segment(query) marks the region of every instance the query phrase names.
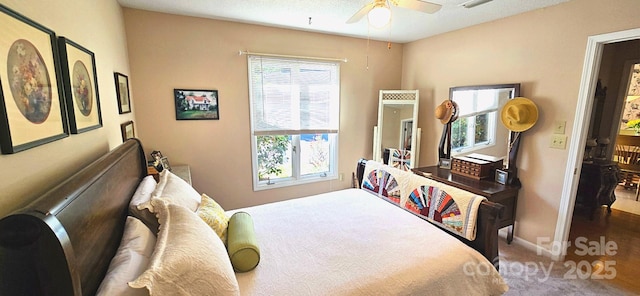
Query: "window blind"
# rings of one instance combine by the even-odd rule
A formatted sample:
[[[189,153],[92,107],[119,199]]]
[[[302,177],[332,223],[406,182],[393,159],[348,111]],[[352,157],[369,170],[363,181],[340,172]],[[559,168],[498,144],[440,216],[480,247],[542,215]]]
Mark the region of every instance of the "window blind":
[[[461,91],[456,94],[456,101],[460,109],[459,115],[460,117],[471,116],[496,111],[498,110],[499,103],[498,96],[499,93],[495,90],[470,90],[466,91]]]
[[[252,128],[253,134],[257,136],[262,135],[303,134],[337,133],[339,124],[339,63],[289,59],[248,55]]]

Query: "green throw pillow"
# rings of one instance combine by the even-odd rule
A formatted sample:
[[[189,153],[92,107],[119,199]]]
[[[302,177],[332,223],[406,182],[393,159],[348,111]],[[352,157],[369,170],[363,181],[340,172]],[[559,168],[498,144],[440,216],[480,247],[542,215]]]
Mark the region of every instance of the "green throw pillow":
[[[246,272],[254,269],[258,264],[260,260],[260,251],[256,240],[254,227],[252,218],[247,212],[237,212],[231,216],[228,224],[227,235],[227,250],[234,270],[238,272]]]

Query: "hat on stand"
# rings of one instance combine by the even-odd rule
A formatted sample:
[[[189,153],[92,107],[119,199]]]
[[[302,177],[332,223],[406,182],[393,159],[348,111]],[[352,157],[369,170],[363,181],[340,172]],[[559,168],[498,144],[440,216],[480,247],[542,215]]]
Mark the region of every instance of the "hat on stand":
[[[447,124],[454,121],[458,118],[458,104],[451,100],[444,100],[435,110],[435,114],[436,118],[440,120],[442,124]]]
[[[527,130],[534,126],[538,119],[538,109],[534,102],[527,98],[521,97],[517,97],[508,101],[503,107],[501,111],[501,120],[504,126],[511,131],[518,132],[522,132]]]

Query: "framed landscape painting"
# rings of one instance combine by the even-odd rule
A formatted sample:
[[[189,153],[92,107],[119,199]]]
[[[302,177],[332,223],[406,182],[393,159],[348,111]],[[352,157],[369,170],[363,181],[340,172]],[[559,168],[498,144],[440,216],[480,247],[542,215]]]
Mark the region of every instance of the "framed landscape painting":
[[[174,95],[176,115],[176,120],[219,120],[218,90],[201,90],[179,89],[174,89]]]
[[[68,128],[59,67],[57,43],[55,33],[51,30],[0,4],[0,26],[2,30],[0,37],[0,75],[0,147],[3,154],[11,154],[60,139],[68,136]]]
[[[94,54],[90,51],[74,42],[63,37],[58,37],[58,43],[60,54],[64,89],[69,119],[69,129],[72,134],[76,134],[102,127],[102,122],[96,71]]]

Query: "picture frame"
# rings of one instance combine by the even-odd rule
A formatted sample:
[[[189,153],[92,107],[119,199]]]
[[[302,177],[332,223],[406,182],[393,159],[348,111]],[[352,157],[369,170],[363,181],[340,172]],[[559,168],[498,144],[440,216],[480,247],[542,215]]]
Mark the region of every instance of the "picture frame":
[[[128,76],[118,72],[114,72],[114,77],[118,104],[119,114],[123,114],[132,112],[131,111],[130,96]]]
[[[102,127],[102,121],[96,70],[95,61],[95,56],[92,52],[78,44],[64,37],[58,37],[58,46],[59,49],[63,82],[63,87],[68,115],[69,123],[69,129],[72,134],[77,134]]]
[[[509,172],[504,170],[496,169],[495,172],[495,181],[500,184],[506,185],[508,183],[509,173]]]
[[[447,169],[451,169],[451,159],[444,158],[440,158],[439,163],[439,168]]]
[[[155,150],[150,153],[150,154],[153,160],[157,160],[159,161],[163,156],[161,152],[162,151],[159,151]]]
[[[176,114],[176,120],[219,120],[219,98],[217,90],[176,89],[174,90],[174,98]]]
[[[162,163],[163,170],[166,170],[171,171],[171,167],[170,165],[167,157],[162,157],[160,160],[161,165]]]
[[[128,121],[121,124],[121,130],[122,138],[123,142],[131,138],[135,138],[135,132],[134,125],[133,121]]]
[[[56,35],[53,31],[0,4],[0,21],[3,25],[3,33],[0,38],[0,58],[0,149],[3,154],[10,154],[22,151],[67,137],[68,131],[66,106],[64,100]]]

